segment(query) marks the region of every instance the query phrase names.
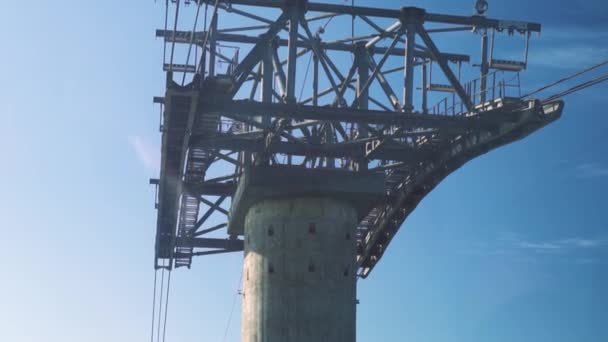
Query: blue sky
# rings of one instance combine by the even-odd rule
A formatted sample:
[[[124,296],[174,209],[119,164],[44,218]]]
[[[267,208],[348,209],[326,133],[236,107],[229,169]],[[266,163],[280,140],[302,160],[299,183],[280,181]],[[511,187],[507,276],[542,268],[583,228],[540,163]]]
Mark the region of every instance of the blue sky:
[[[158,111],[150,99],[163,93],[164,77],[161,71],[162,44],[154,38],[154,29],[162,27],[162,4],[151,1],[58,1],[8,1],[0,12],[0,29],[4,34],[0,96],[0,150],[3,162],[0,168],[1,259],[5,260],[0,288],[0,341],[143,341],[149,339],[155,214],[148,178],[156,176],[159,144]],[[605,195],[608,190],[608,118],[604,110],[606,84],[568,98],[564,118],[525,140],[485,155],[454,173],[426,198],[402,228],[382,261],[369,278],[359,282],[358,341],[371,341],[599,341],[608,341],[608,214]],[[583,67],[608,58],[608,3],[601,1],[490,1],[491,16],[543,22],[543,34],[533,40],[530,67],[524,78],[526,88],[534,88]],[[173,272],[167,341],[221,341],[239,278],[241,254],[197,258],[192,270]],[[472,1],[414,1],[406,4],[426,7],[433,11],[469,14]],[[238,305],[226,341],[239,341]],[[385,6],[399,7],[407,3],[387,0]]]

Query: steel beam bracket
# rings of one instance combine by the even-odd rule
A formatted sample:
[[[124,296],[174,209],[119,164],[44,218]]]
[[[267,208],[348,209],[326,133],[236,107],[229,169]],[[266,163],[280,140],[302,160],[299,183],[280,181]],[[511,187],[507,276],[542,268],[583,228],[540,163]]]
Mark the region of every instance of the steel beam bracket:
[[[401,7],[400,12],[400,18],[399,18],[404,28],[408,24],[423,24],[425,20],[426,14],[426,10],[416,7]]]
[[[300,13],[306,13],[307,10],[308,0],[285,0],[283,6],[283,10],[295,9]]]
[[[373,45],[369,48],[366,47],[367,43],[366,41],[358,41],[354,43],[353,53],[357,56],[367,56],[365,55],[369,53],[371,52],[368,52],[373,50]]]

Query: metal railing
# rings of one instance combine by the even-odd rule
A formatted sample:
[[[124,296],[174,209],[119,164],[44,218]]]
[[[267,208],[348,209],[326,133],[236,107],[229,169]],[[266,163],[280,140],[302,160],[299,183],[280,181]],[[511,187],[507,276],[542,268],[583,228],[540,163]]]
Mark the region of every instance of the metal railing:
[[[498,70],[484,76],[466,83],[462,86],[474,106],[482,105],[500,98],[511,97],[521,97],[521,85],[519,72],[516,72],[510,79],[505,79],[505,71]],[[455,91],[440,101],[428,111],[430,114],[443,115],[461,115],[468,112],[464,103],[459,98]],[[482,80],[486,78],[486,89],[482,90]]]

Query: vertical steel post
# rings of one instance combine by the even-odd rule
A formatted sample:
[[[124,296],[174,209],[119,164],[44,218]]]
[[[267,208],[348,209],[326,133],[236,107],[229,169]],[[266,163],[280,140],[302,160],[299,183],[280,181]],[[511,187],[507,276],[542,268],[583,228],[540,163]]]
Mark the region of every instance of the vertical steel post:
[[[286,95],[286,102],[291,103],[295,102],[296,69],[297,63],[297,46],[300,11],[300,6],[296,3],[288,7],[286,11],[289,11],[289,29],[288,52]]]
[[[496,88],[496,72],[493,72],[492,75],[492,81],[493,79],[492,86],[492,99],[494,99],[496,98],[495,94]]]
[[[530,40],[531,32],[528,31],[526,34],[526,41],[524,55],[524,69],[527,68],[528,59],[529,51],[529,44]]]
[[[261,71],[261,81],[260,98],[261,102],[269,103],[272,102],[274,75],[273,57],[274,47],[272,41],[268,41],[267,45],[262,52]],[[259,116],[254,118],[255,120],[262,123],[264,127],[269,127],[271,123],[271,118],[267,116]],[[249,165],[252,158],[251,153],[245,153],[245,164]],[[259,159],[260,155],[258,154],[253,154],[253,160],[254,159]]]
[[[318,97],[319,91],[318,93],[319,87],[318,89],[319,83],[319,58],[312,52],[310,53],[313,53],[313,84],[312,105],[317,107],[318,103]]]
[[[403,110],[407,112],[411,112],[414,110],[413,101],[414,64],[415,60],[415,39],[418,32],[418,28],[422,26],[426,12],[422,9],[414,7],[403,7],[401,10],[401,18],[400,18],[402,25],[406,30],[406,42],[405,57],[404,80],[403,105]]]
[[[272,102],[273,90],[274,73],[273,60],[273,47],[270,41],[263,52],[262,67],[262,78],[261,97],[261,101],[268,103]],[[267,126],[271,125],[270,124],[270,117],[264,116],[262,119],[262,123]]]
[[[216,53],[217,45],[216,38],[218,23],[218,13],[215,14],[212,19],[209,38],[209,77],[213,77],[215,74],[216,57]]]
[[[356,87],[358,102],[357,100],[358,109],[369,109],[369,86],[366,87],[366,83],[368,83],[370,78],[369,71],[370,67],[368,53],[364,42],[359,42],[356,44],[355,51],[354,62],[357,69],[357,82]],[[360,126],[359,131],[367,136],[367,131],[364,127]]]
[[[422,70],[421,78],[422,86],[422,111],[424,114],[428,113],[428,100],[427,95],[428,89],[427,70],[427,66],[426,61],[422,66],[421,70]]]
[[[326,121],[322,127],[323,127],[323,132],[326,145],[327,144],[331,144],[335,142],[335,136],[333,128],[333,123],[329,121]],[[326,157],[325,159],[326,165],[324,165],[328,168],[335,168],[336,160],[335,158]],[[338,121],[336,124],[340,124]]]
[[[358,42],[355,47],[355,53],[354,62],[357,68],[357,96],[358,100],[357,104],[359,109],[363,109],[365,110],[369,108],[369,87],[365,86],[369,79],[369,70],[370,66],[365,42]],[[361,137],[366,137],[370,134],[364,124],[358,124],[358,130]],[[368,169],[368,165],[367,160],[358,161],[358,170],[360,171]]]
[[[414,55],[415,43],[416,27],[415,23],[412,23],[413,18],[408,18],[406,37],[405,62],[404,81],[404,91],[403,96],[404,110],[407,112],[412,112],[414,108],[413,103],[413,88],[414,76],[413,72],[414,68]]]
[[[486,103],[487,81],[487,76],[489,71],[488,52],[488,38],[487,29],[483,29],[481,43],[481,71],[480,94],[480,103]]]
[[[279,92],[284,101],[286,97],[286,78],[280,59],[278,55],[278,51],[277,36],[272,41],[272,50],[273,64],[276,78],[275,79],[278,84]]]
[[[369,105],[369,87],[365,87],[365,85],[369,79],[369,61],[367,57],[367,52],[365,46],[365,42],[357,42],[355,49],[355,61],[357,69],[357,85],[358,109],[368,109]]]
[[[313,70],[312,93],[312,106],[318,106],[319,90],[319,57],[311,50],[313,61]],[[319,126],[315,125],[312,129],[313,129],[313,136],[317,134],[317,130]],[[312,161],[313,165],[317,162],[315,157]],[[323,162],[320,158],[319,163]]]
[[[206,74],[207,64],[207,47],[205,46],[203,46],[201,54],[201,58],[199,62],[199,71],[201,83],[203,79],[204,80]]]
[[[286,95],[287,97],[285,102],[290,103],[295,103],[296,101],[295,91],[296,83],[297,51],[298,29],[299,25],[300,11],[299,13],[300,8],[297,4],[293,5],[289,9],[290,13],[289,28],[288,55],[288,65],[287,88]],[[292,165],[292,155],[287,155],[288,165]]]

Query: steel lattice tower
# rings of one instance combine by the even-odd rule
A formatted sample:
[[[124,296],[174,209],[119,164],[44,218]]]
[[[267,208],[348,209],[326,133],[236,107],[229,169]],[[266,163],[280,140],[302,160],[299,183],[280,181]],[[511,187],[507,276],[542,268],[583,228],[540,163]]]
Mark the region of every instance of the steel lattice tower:
[[[194,256],[245,250],[244,275],[243,341],[354,341],[356,279],[368,277],[402,224],[417,205],[440,181],[471,159],[522,138],[561,117],[564,103],[560,100],[543,101],[519,95],[519,73],[527,67],[528,42],[533,32],[540,32],[540,24],[487,18],[483,0],[475,16],[437,14],[413,7],[389,9],[316,3],[300,0],[199,0],[198,6],[209,5],[213,11],[205,31],[158,30],[156,35],[172,46],[181,45],[196,49],[195,64],[166,62],[166,96],[154,98],[161,106],[162,157],[157,196],[156,268],[190,267]],[[449,34],[478,36],[482,42],[477,75],[472,81],[462,81],[461,65],[472,61],[468,54],[443,52],[439,47],[440,36]],[[496,36],[502,35],[524,36],[525,50],[522,62],[494,58]],[[357,22],[357,36],[344,22]]]

